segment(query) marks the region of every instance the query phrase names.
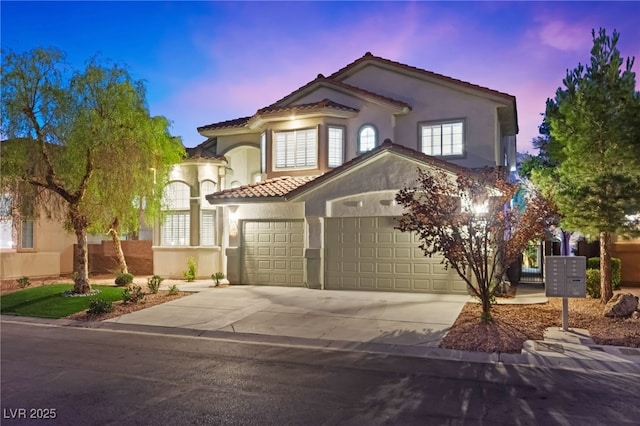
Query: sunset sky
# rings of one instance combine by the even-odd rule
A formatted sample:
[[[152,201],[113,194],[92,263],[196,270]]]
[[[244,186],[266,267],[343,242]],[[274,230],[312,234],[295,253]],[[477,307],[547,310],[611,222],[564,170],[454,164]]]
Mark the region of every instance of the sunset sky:
[[[204,2],[29,2],[1,1],[1,47],[22,51],[41,46],[53,46],[65,51],[74,66],[81,67],[85,60],[95,55],[127,65],[134,77],[147,81],[149,107],[153,115],[164,115],[173,122],[172,133],[183,138],[185,146],[194,146],[205,140],[196,132],[196,127],[252,114],[312,80],[320,73],[328,75],[360,57],[366,52],[517,96],[520,131],[518,138],[519,151],[532,151],[530,140],[537,135],[546,98],[554,96],[568,69],[589,61],[592,28],[605,27],[610,34],[615,28],[622,34],[619,46],[623,57],[634,56],[639,59],[633,70],[640,70],[640,2]]]

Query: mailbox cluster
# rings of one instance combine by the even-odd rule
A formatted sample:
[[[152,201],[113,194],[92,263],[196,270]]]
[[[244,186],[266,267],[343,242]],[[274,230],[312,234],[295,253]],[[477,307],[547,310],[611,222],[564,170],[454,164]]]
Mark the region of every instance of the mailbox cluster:
[[[545,275],[545,296],[550,297],[577,298],[586,298],[586,257],[582,256],[547,256],[545,259],[544,271]]]

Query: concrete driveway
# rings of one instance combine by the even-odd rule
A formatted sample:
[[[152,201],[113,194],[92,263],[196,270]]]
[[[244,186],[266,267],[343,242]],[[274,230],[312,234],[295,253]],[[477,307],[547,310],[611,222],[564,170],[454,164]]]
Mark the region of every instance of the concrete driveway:
[[[329,342],[405,345],[410,346],[436,347],[456,319],[465,303],[470,300],[470,296],[456,295],[418,294],[348,291],[313,290],[301,288],[253,286],[233,286],[224,288],[209,288],[189,296],[109,320],[113,323],[147,326],[156,326],[203,331],[197,335],[240,336],[245,340],[249,336],[275,336],[286,339],[311,340],[329,346]]]

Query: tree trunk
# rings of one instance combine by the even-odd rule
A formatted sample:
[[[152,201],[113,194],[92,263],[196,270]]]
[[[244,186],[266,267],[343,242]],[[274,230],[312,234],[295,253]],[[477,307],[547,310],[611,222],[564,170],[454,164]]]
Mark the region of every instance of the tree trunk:
[[[85,216],[79,213],[76,209],[72,208],[69,215],[77,240],[77,249],[74,261],[74,287],[73,292],[79,294],[85,294],[91,292],[91,287],[89,282],[88,253],[87,230],[88,222]]]
[[[600,232],[600,260],[601,282],[601,301],[604,305],[613,297],[612,284],[612,278],[611,255],[610,251],[611,247],[611,234],[607,232]]]
[[[109,234],[111,234],[118,262],[119,267],[122,274],[128,273],[128,269],[125,257],[123,252],[118,230],[119,226],[119,222],[117,218],[114,218],[109,231]]]

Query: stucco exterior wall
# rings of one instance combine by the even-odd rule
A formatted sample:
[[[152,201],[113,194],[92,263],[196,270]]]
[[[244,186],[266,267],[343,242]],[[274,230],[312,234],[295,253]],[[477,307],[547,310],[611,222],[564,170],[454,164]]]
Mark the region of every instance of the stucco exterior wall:
[[[187,269],[187,259],[192,258],[196,261],[197,269],[197,278],[202,279],[208,279],[213,273],[222,271],[221,247],[171,247],[153,246],[153,255],[154,273],[164,278],[184,279],[184,273]]]
[[[463,119],[465,123],[465,154],[462,158],[453,157],[445,159],[462,166],[474,168],[496,164],[496,145],[500,145],[500,134],[496,131],[497,107],[505,105],[484,97],[449,87],[370,65],[344,80],[345,82],[410,104],[413,108],[409,114],[398,116],[394,135],[390,137],[394,142],[419,151],[419,123],[456,119]]]

